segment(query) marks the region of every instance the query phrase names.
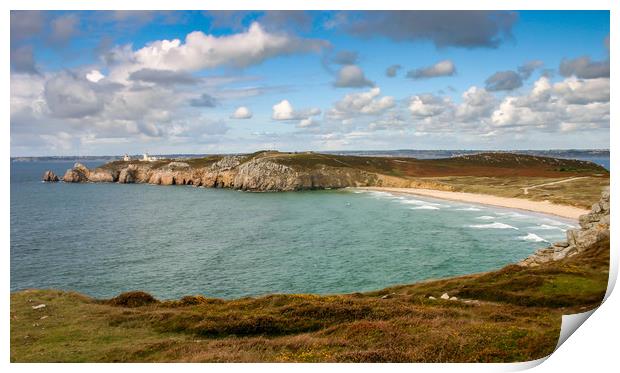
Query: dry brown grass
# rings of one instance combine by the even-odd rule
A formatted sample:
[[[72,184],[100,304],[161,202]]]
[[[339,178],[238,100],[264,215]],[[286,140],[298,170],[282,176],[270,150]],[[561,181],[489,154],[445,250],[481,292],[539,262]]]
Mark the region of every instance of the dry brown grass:
[[[529,189],[528,194],[524,194],[523,188],[567,179],[568,178],[530,177],[522,177],[518,176],[506,177],[453,176],[425,178],[419,180],[442,185],[451,190],[461,192],[485,194],[514,198],[521,198],[542,201],[546,200],[557,204],[574,206],[588,209],[599,200],[601,192],[605,186],[609,186],[610,182],[608,173],[597,176],[591,176],[562,183]],[[430,189],[438,189],[431,186]]]

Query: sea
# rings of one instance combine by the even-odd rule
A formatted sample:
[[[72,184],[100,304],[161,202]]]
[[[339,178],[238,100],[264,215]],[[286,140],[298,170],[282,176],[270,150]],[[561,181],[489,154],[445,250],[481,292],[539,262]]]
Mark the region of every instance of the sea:
[[[49,288],[76,291],[98,298],[108,298],[130,290],[145,290],[160,299],[174,299],[188,294],[228,299],[277,293],[307,293],[328,294],[370,291],[405,283],[492,270],[525,258],[539,248],[565,238],[565,231],[575,226],[575,222],[553,216],[487,206],[353,189],[278,193],[253,193],[222,189],[211,189],[188,186],[162,186],[139,184],[73,184],[40,182],[43,171],[50,169],[61,176],[73,163],[56,161],[11,162],[10,199],[10,291],[34,288]],[[101,161],[85,162],[88,167],[99,166]]]

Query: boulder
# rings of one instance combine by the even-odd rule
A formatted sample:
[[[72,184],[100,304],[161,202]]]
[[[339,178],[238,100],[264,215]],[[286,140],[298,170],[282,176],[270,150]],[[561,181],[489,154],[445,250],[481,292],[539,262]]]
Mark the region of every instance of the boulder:
[[[58,182],[59,180],[58,176],[53,172],[51,170],[47,170],[44,174],[42,178],[43,181],[46,182]]]
[[[449,295],[446,293],[445,293],[439,298],[446,300],[450,299]]]

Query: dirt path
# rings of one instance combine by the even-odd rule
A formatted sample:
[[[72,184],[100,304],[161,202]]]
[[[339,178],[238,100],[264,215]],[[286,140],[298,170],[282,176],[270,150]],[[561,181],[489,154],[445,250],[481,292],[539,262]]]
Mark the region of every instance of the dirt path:
[[[527,187],[521,188],[523,191],[526,196],[531,188],[532,189],[545,186],[553,185],[563,183],[580,179],[588,178],[587,176],[585,177],[574,177],[566,179],[553,182],[535,185]]]

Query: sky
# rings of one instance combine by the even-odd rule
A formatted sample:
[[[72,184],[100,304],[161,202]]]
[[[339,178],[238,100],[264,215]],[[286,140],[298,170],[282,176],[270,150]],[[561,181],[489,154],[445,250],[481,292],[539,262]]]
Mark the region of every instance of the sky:
[[[423,149],[566,149],[609,148],[610,88],[609,37],[609,11],[124,11],[11,11],[11,156],[158,154],[185,153],[190,154],[251,152],[264,149],[287,151]]]

